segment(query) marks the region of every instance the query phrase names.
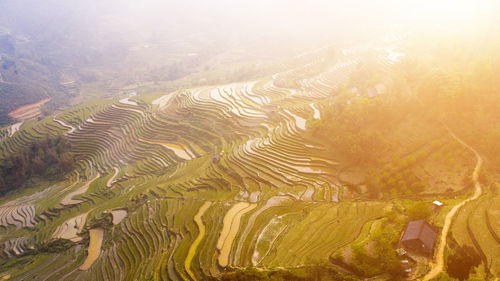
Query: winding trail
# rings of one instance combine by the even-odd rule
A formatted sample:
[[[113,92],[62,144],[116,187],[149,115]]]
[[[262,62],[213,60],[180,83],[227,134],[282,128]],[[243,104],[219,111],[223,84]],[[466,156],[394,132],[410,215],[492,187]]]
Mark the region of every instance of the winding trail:
[[[190,277],[194,280],[197,280],[194,274],[191,270],[191,265],[192,259],[193,259],[196,252],[198,246],[202,240],[205,234],[205,227],[201,218],[208,208],[211,206],[212,202],[208,201],[206,201],[200,208],[196,215],[195,214],[194,220],[198,226],[199,232],[198,236],[190,247],[185,262],[185,267],[186,271]]]
[[[459,138],[446,126],[446,128],[451,136],[460,143],[475,154],[477,162],[472,175],[472,179],[474,183],[475,190],[473,195],[456,205],[450,210],[446,216],[440,239],[439,244],[435,258],[435,262],[431,263],[431,270],[426,274],[422,280],[426,281],[431,279],[435,277],[442,272],[444,264],[444,254],[448,232],[449,232],[452,221],[459,209],[469,202],[475,200],[480,197],[482,193],[482,189],[478,179],[480,170],[484,161],[477,151],[463,141]]]

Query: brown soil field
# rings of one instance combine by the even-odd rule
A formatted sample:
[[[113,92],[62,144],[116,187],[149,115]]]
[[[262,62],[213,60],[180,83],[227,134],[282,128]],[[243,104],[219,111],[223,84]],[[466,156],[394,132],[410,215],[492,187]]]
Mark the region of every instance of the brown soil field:
[[[44,104],[50,100],[51,99],[47,98],[35,103],[26,105],[18,108],[8,113],[9,116],[14,119],[23,121],[38,117],[41,114],[40,110],[40,106]]]

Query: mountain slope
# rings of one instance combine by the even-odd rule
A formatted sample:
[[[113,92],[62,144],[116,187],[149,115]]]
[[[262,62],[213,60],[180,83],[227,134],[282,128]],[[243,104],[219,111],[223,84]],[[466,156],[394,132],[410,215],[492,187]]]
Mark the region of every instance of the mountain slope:
[[[0,144],[0,159],[6,159],[47,136],[67,135],[76,164],[62,181],[48,183],[42,179],[25,189],[9,194],[0,204],[1,272],[14,280],[72,279],[79,280],[199,280],[231,278],[232,274],[246,274],[245,269],[252,266],[263,272],[274,272],[276,268],[291,273],[324,265],[346,278],[372,276],[389,279],[401,276],[403,267],[394,250],[411,208],[416,205],[429,203],[437,197],[451,206],[456,197],[466,197],[469,191],[462,181],[474,164],[474,156],[447,134],[446,127],[436,126],[435,109],[417,103],[422,96],[408,90],[394,74],[402,63],[387,51],[393,45],[405,46],[404,40],[395,36],[340,51],[334,61],[322,52],[312,52],[305,57],[306,63],[258,80],[214,86],[203,86],[171,92],[92,101],[39,121],[27,121],[12,136],[3,138]],[[442,221],[440,213],[428,217],[438,226]]]

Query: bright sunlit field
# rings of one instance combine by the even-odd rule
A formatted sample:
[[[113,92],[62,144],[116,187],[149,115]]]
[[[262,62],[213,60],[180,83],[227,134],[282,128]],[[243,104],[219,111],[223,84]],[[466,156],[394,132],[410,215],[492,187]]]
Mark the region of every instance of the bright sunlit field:
[[[323,0],[121,1],[0,0],[0,280],[298,280],[498,280],[500,276],[500,172],[500,38],[499,3],[486,0],[399,1]]]

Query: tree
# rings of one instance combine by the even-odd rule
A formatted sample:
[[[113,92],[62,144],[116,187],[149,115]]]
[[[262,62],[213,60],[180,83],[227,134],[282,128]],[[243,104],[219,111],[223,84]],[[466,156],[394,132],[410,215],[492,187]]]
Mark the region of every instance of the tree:
[[[484,264],[481,264],[476,267],[473,268],[472,271],[469,276],[468,281],[481,281],[486,280],[487,273],[486,272]]]
[[[430,280],[433,281],[452,281],[457,280],[453,278],[448,275],[447,273],[443,272],[441,273],[437,276]]]
[[[429,217],[432,213],[432,210],[430,204],[426,202],[418,202],[413,205],[409,208],[407,210],[407,214],[410,220],[416,220],[425,219]]]
[[[44,163],[39,157],[35,157],[32,161],[32,169],[34,174],[38,175],[42,175],[42,174],[45,169],[44,168]]]
[[[447,271],[451,277],[457,278],[460,280],[464,280],[468,277],[470,272],[472,268],[481,264],[481,258],[474,249],[474,248],[466,245],[462,246],[457,245],[450,253],[447,260]]]
[[[4,193],[14,188],[23,188],[28,180],[34,175],[47,179],[57,179],[72,169],[74,162],[73,158],[69,152],[71,148],[68,141],[64,137],[60,136],[53,139],[46,139],[32,143],[29,147],[21,149],[15,154],[0,160],[0,193]]]

